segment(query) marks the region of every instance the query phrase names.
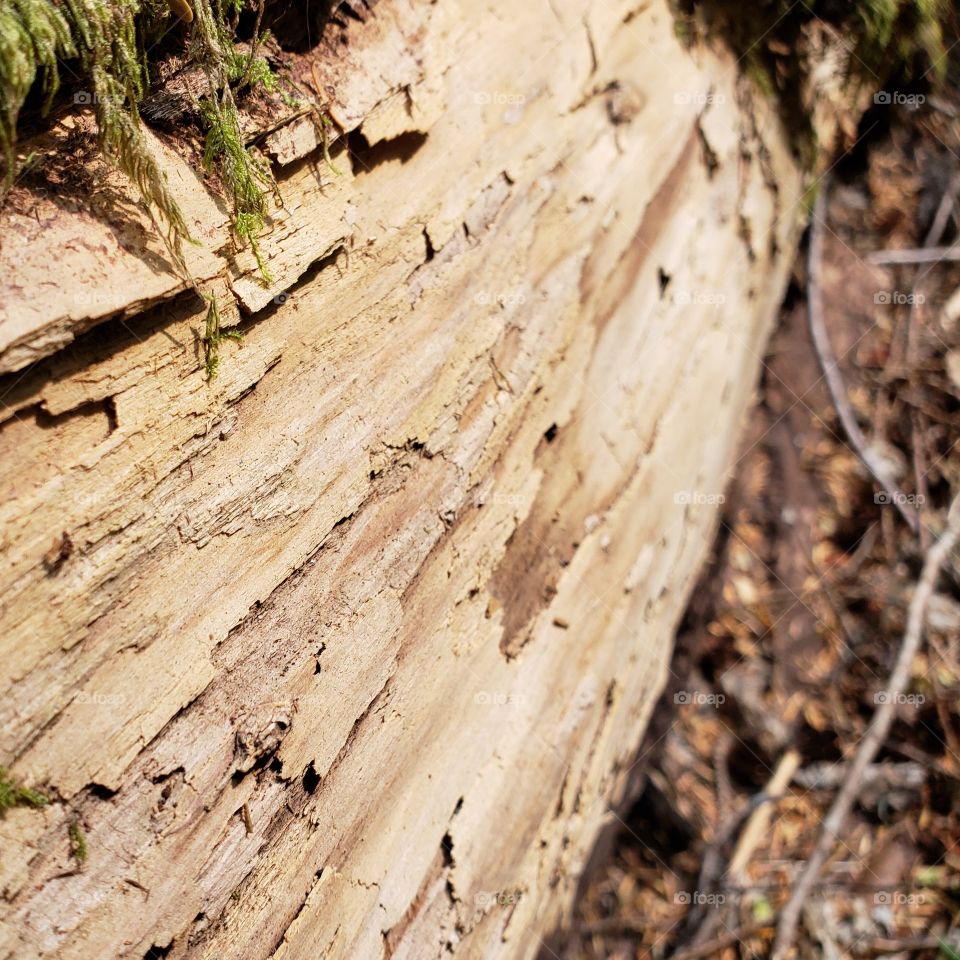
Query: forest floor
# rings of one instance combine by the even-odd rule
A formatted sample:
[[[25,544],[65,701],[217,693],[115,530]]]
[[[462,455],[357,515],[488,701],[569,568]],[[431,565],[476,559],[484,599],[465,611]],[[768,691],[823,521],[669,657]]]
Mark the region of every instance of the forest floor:
[[[952,243],[960,237],[960,95],[956,89],[895,113],[879,104],[861,122],[859,143],[831,173],[820,275],[827,327],[850,402],[872,447],[889,466],[924,529],[918,538],[857,458],[839,422],[807,324],[807,262],[800,256],[777,330],[771,340],[710,560],[682,623],[668,688],[636,762],[646,770],[643,794],[623,818],[611,853],[586,875],[571,928],[543,955],[567,958],[747,958],[768,956],[779,909],[817,839],[819,829],[883,692],[903,638],[907,608],[929,543],[944,526],[946,508],[960,484],[960,264],[950,261],[888,267],[871,262],[871,252]],[[861,790],[845,831],[804,910],[797,945],[800,957],[958,958],[960,937],[960,563],[956,554],[928,610],[926,638],[899,703],[893,728]],[[776,771],[790,783],[781,799],[755,806]]]

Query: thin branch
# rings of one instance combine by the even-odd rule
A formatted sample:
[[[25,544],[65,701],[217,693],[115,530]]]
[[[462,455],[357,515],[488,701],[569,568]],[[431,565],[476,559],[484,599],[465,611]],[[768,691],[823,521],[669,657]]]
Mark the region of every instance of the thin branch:
[[[945,943],[945,938],[935,937],[924,937],[926,938],[908,939],[876,938],[861,945],[866,951],[876,954],[881,954],[923,951],[940,948]]]
[[[699,893],[706,894],[719,890],[727,891],[731,885],[742,884],[745,866],[760,839],[757,825],[769,823],[771,801],[775,802],[782,797],[791,780],[800,760],[799,752],[791,749],[782,758],[765,788],[732,813],[718,826],[714,840],[705,851],[696,888]],[[686,943],[688,949],[696,949],[715,938],[717,928],[721,922],[721,913],[716,908],[705,912],[702,906],[695,906],[691,909],[678,942]],[[745,827],[739,837],[732,860],[727,865],[720,854],[745,822]],[[685,939],[684,934],[690,930],[694,931]]]
[[[922,571],[909,606],[906,629],[898,656],[885,691],[877,697],[878,706],[850,765],[849,774],[823,822],[816,845],[780,916],[771,960],[784,960],[793,945],[796,929],[804,904],[835,844],[863,783],[864,775],[886,738],[895,715],[897,703],[908,682],[913,661],[920,647],[928,604],[941,569],[960,538],[960,494],[949,508],[946,529],[925,555]]]
[[[919,411],[915,407],[910,411],[912,427],[912,457],[914,469],[921,550],[925,553],[929,548],[931,540],[930,532],[924,521],[924,505],[927,499],[926,460],[924,453],[924,434]],[[929,249],[940,244],[950,218],[955,210],[955,201],[960,188],[960,171],[955,171],[942,197],[931,225],[923,241],[923,247]],[[915,269],[908,317],[906,361],[908,369],[915,369],[918,329],[917,318],[919,307],[925,299],[917,293],[923,281],[933,268],[923,270],[918,265]]]
[[[856,454],[899,511],[914,533],[919,533],[919,519],[916,511],[890,476],[885,466],[867,444],[850,403],[842,377],[830,343],[823,314],[823,302],[820,277],[828,185],[826,181],[820,187],[812,217],[807,268],[807,313],[811,335],[827,386],[842,425]]]
[[[736,930],[718,937],[709,943],[696,946],[677,953],[672,956],[670,960],[702,960],[715,954],[726,948],[740,944],[745,940],[760,933],[769,928],[771,924],[757,923],[748,927]]]
[[[912,248],[893,250],[881,250],[870,253],[866,256],[866,260],[871,263],[881,265],[895,265],[925,263],[933,263],[943,261],[955,261],[960,260],[960,244],[956,244],[948,247]]]
[[[696,886],[697,894],[704,895],[712,893],[718,889],[720,880],[726,872],[726,862],[721,853],[743,824],[754,812],[767,804],[772,799],[765,791],[754,795],[730,814],[718,825],[714,839],[706,848]],[[714,937],[716,929],[721,921],[721,912],[713,907],[707,908],[707,903],[698,898],[693,904],[678,938],[679,943],[687,943],[691,948],[699,946]]]
[[[957,195],[960,191],[960,171],[954,173],[943,195],[928,232],[924,239],[923,247],[927,249],[934,248],[941,241],[950,217],[954,210]]]
[[[767,833],[772,815],[772,806],[765,805],[754,810],[739,839],[727,870],[727,880],[734,884],[742,883],[746,875],[746,868],[758,844]],[[801,758],[800,753],[794,749],[790,749],[781,757],[771,778],[765,789],[765,793],[774,801],[781,798],[792,780],[799,766]]]

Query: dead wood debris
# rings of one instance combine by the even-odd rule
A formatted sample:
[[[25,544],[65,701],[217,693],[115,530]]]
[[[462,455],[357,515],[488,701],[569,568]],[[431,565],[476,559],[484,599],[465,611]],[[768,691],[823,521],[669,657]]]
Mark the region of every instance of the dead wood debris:
[[[907,626],[898,656],[886,689],[877,696],[877,705],[866,733],[860,743],[835,800],[823,822],[817,842],[786,905],[782,908],[772,955],[775,960],[784,960],[792,949],[800,914],[808,897],[836,843],[842,839],[845,822],[862,788],[865,771],[885,742],[894,718],[896,710],[910,677],[914,659],[919,651],[925,625],[927,605],[934,591],[941,570],[960,538],[960,496],[954,500],[948,515],[947,528],[925,557],[921,574],[909,606]]]

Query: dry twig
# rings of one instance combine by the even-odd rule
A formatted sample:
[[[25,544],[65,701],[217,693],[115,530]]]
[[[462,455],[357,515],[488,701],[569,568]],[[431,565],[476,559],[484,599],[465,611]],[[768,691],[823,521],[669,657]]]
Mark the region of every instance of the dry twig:
[[[933,263],[941,261],[960,261],[960,243],[949,247],[911,248],[896,250],[881,250],[868,254],[866,258],[868,262],[880,265],[894,265],[928,263]]]
[[[670,960],[702,960],[727,948],[741,943],[745,940],[760,933],[769,928],[770,924],[758,923],[745,928],[736,930],[718,937],[709,943],[703,944],[684,950],[673,955]]]
[[[911,409],[911,419],[913,434],[912,450],[917,500],[917,512],[920,523],[919,535],[922,552],[929,549],[931,537],[924,521],[923,506],[927,499],[926,460],[924,453],[924,435],[920,413],[915,407]],[[923,241],[923,247],[928,250],[940,244],[950,218],[955,209],[957,195],[960,191],[960,171],[955,171],[942,197],[930,227]],[[916,369],[917,329],[918,308],[925,298],[917,295],[923,281],[936,265],[935,263],[923,270],[918,266],[914,272],[907,331],[907,353],[906,360],[908,369]]]
[[[773,808],[765,804],[753,811],[750,818],[740,836],[727,871],[727,880],[733,884],[740,884],[744,881],[746,868],[757,846],[768,830]],[[801,758],[798,750],[790,749],[782,756],[765,790],[766,795],[775,801],[781,797],[789,785],[797,770]]]
[[[946,530],[925,555],[922,571],[909,606],[907,624],[900,650],[885,691],[877,697],[878,706],[850,765],[849,774],[824,821],[815,847],[787,903],[781,911],[771,960],[783,960],[792,947],[799,918],[805,902],[839,835],[862,784],[865,772],[885,740],[893,720],[897,702],[909,679],[911,666],[921,643],[927,607],[941,569],[960,537],[960,495],[949,508]]]
[[[820,274],[828,185],[825,180],[818,194],[812,218],[807,270],[808,295],[807,312],[812,340],[835,408],[853,449],[863,464],[892,501],[915,534],[919,532],[919,519],[916,511],[909,503],[906,496],[889,475],[884,465],[866,443],[849,400],[828,336],[824,319]]]

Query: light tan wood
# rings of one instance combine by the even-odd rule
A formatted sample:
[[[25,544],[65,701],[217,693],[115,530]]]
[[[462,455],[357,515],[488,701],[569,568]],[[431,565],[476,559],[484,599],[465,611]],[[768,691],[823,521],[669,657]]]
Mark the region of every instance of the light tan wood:
[[[584,856],[619,795],[668,667],[674,628],[707,546],[768,331],[785,284],[803,217],[801,177],[773,108],[754,93],[723,50],[683,49],[666,4],[594,0],[548,3],[381,0],[366,23],[350,22],[349,54],[321,62],[336,121],[369,141],[368,170],[338,152],[336,178],[303,126],[269,143],[284,202],[262,244],[276,282],[265,290],[248,251],[229,258],[226,216],[175,152],[164,161],[204,244],[190,252],[193,273],[245,336],[224,346],[219,379],[207,385],[202,367],[203,306],[178,278],[123,244],[100,218],[57,210],[43,230],[6,217],[0,267],[3,380],[0,761],[56,799],[44,810],[14,809],[2,822],[0,957],[142,958],[152,945],[191,959],[529,957],[569,904]],[[89,859],[80,871],[69,857],[67,826],[77,820],[88,837]]]

